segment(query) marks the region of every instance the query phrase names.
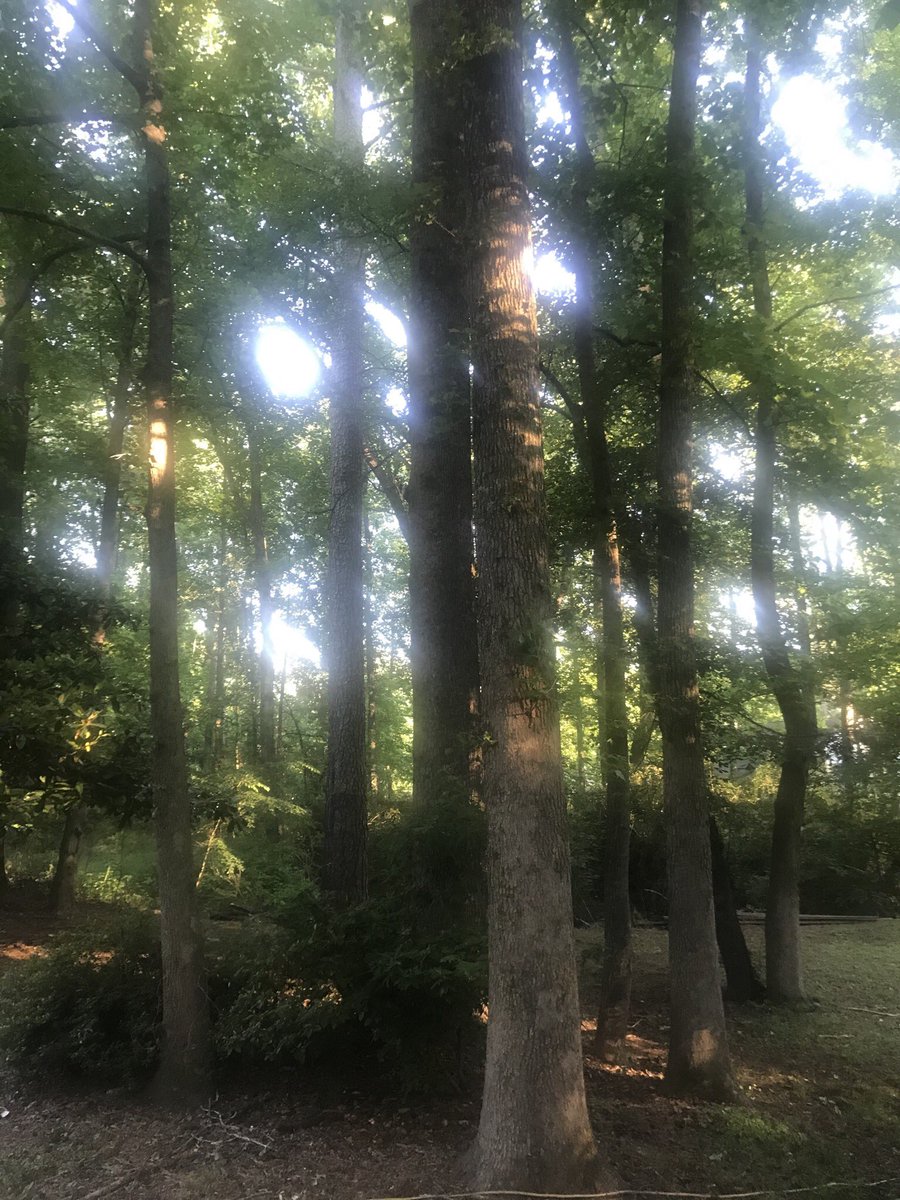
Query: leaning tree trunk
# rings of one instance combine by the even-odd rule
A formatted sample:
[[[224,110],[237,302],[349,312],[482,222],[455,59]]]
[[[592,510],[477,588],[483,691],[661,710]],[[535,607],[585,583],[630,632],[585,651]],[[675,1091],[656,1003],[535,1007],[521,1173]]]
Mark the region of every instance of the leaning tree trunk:
[[[29,370],[27,348],[31,309],[31,244],[24,235],[13,253],[5,288],[9,306],[21,304],[16,315],[6,324],[0,355],[0,656],[10,652],[18,628],[19,602],[18,582],[21,573],[24,531],[25,467],[29,433],[30,409],[28,387]]]
[[[196,900],[191,813],[178,666],[178,605],[174,420],[172,405],[174,297],[171,252],[170,179],[162,120],[162,99],[153,64],[153,0],[136,0],[135,15],[139,54],[136,73],[141,105],[146,182],[147,222],[148,340],[144,382],[150,433],[149,489],[147,505],[150,581],[150,723],[152,738],[151,779],[157,843],[163,983],[162,996],[164,1038],[155,1089],[163,1097],[186,1102],[208,1091],[211,1049],[202,942]]]
[[[599,376],[594,337],[595,315],[593,276],[600,259],[590,200],[596,166],[584,126],[576,48],[573,42],[570,7],[566,0],[557,0],[553,9],[558,41],[558,55],[576,152],[572,209],[574,237],[579,247],[575,265],[576,287],[574,336],[586,454],[594,508],[594,578],[602,629],[599,663],[602,703],[602,765],[605,794],[604,919],[604,948],[596,1042],[598,1055],[608,1062],[626,1061],[632,969],[631,911],[629,890],[630,794],[626,676],[628,658],[624,638],[619,541],[615,513],[615,485],[606,429],[606,400]]]
[[[335,284],[337,320],[333,356],[330,426],[331,431],[330,524],[326,589],[326,646],[328,677],[328,744],[325,793],[323,888],[339,906],[364,900],[367,889],[366,845],[367,801],[366,710],[364,624],[363,504],[366,478],[364,439],[363,303],[365,279],[365,254],[345,230],[338,247]],[[342,0],[337,13],[334,97],[334,134],[336,150],[346,167],[360,173],[365,159],[362,137],[361,78],[358,56],[358,26],[363,16],[356,0]]]
[[[676,1094],[721,1099],[733,1097],[735,1091],[726,1036],[715,933],[708,820],[707,785],[702,743],[694,628],[694,589],[691,468],[694,306],[693,209],[697,77],[701,58],[702,16],[699,0],[678,0],[672,84],[667,132],[662,279],[662,343],[658,464],[658,633],[657,642],[658,712],[663,744],[663,787],[668,826],[670,1029],[665,1085]]]
[[[84,812],[80,805],[74,804],[67,809],[60,843],[59,853],[50,891],[50,911],[61,917],[68,917],[75,908],[78,861],[83,834]]]
[[[709,823],[714,899],[716,937],[726,977],[726,999],[739,1003],[762,1000],[765,996],[765,989],[757,977],[737,911],[731,874],[722,837],[715,817],[711,815]]]
[[[476,541],[479,565],[478,628],[485,741],[483,792],[488,815],[489,1015],[483,1101],[474,1157],[476,1189],[587,1190],[596,1182],[597,1157],[585,1100],[571,897],[570,868],[554,670],[534,299],[526,266],[531,244],[521,60],[521,10],[516,0],[463,0],[464,36],[456,41],[457,52],[465,56],[465,186],[471,206],[468,218],[469,291],[472,319],[474,481]]]
[[[781,712],[785,728],[780,778],[775,801],[766,920],[766,985],[768,998],[777,1004],[803,1000],[800,936],[799,880],[801,832],[808,776],[816,745],[817,723],[814,695],[807,677],[792,664],[778,614],[774,546],[775,473],[777,452],[776,429],[776,386],[767,339],[773,311],[764,235],[765,166],[760,145],[760,48],[751,30],[745,86],[744,153],[746,211],[745,226],[749,266],[759,341],[748,375],[756,408],[754,489],[751,522],[751,578],[758,637],[768,681]]]
[[[461,158],[460,67],[448,49],[459,36],[459,15],[456,0],[410,0],[413,71],[412,151],[414,181],[428,196],[413,221],[410,238],[410,329],[409,344],[410,470],[408,496],[411,664],[413,692],[413,797],[417,804],[431,806],[440,801],[464,802],[468,799],[478,687],[478,664],[474,609],[469,354],[461,240],[464,200],[460,186]]]

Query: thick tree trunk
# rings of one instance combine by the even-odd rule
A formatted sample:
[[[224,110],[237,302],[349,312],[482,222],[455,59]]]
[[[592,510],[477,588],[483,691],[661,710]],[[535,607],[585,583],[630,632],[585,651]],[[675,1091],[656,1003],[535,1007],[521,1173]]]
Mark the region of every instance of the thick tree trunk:
[[[526,269],[531,243],[522,85],[520,5],[514,0],[463,0],[464,37],[455,42],[466,63],[465,185],[469,200],[469,294],[473,323],[473,415],[476,543],[479,563],[478,627],[485,743],[483,790],[488,816],[490,1010],[483,1100],[474,1158],[476,1188],[581,1191],[594,1186],[598,1163],[585,1100],[571,900],[570,866],[554,672],[541,427],[538,401],[536,320],[531,282]]]
[[[773,310],[764,237],[765,166],[760,145],[760,74],[761,52],[751,29],[745,86],[744,153],[746,211],[745,226],[749,266],[760,345],[749,372],[751,389],[756,403],[755,472],[751,527],[751,578],[759,643],[770,687],[779,705],[785,727],[781,772],[775,803],[766,920],[766,985],[768,998],[778,1004],[803,1000],[799,918],[799,881],[801,833],[808,774],[815,753],[817,730],[815,700],[807,678],[792,664],[778,614],[774,546],[775,471],[776,467],[776,387],[767,340]]]
[[[139,268],[134,267],[130,274],[124,301],[122,320],[122,330],[117,353],[118,367],[108,412],[107,447],[104,471],[104,482],[99,535],[96,554],[96,575],[103,600],[108,600],[115,569],[119,537],[119,504],[124,444],[130,417],[130,405],[133,376],[133,359],[142,277]]]
[[[137,73],[144,81],[141,103],[146,180],[147,220],[148,342],[144,381],[150,432],[149,489],[147,507],[150,579],[150,722],[152,738],[151,779],[157,842],[163,982],[163,1047],[155,1088],[160,1096],[180,1103],[197,1099],[208,1091],[211,1050],[201,934],[196,904],[191,815],[178,668],[178,606],[174,421],[172,399],[174,298],[171,256],[170,179],[162,123],[162,101],[153,66],[153,0],[136,0],[135,15],[138,49]]]
[[[659,720],[663,743],[664,800],[668,822],[669,935],[671,1015],[666,1087],[674,1093],[716,1099],[730,1099],[735,1092],[726,1035],[714,921],[706,778],[702,743],[694,629],[694,579],[692,533],[692,379],[694,322],[693,192],[697,77],[701,58],[702,16],[699,0],[678,0],[672,85],[667,135],[662,282],[662,342],[658,474],[658,527],[659,549],[657,662]]]
[[[574,237],[579,246],[575,264],[576,286],[574,337],[584,435],[581,441],[592,486],[595,525],[594,558],[595,588],[602,629],[598,668],[601,697],[601,758],[606,799],[604,881],[604,951],[596,1042],[599,1055],[608,1062],[626,1061],[632,970],[631,919],[629,888],[630,794],[626,677],[627,659],[623,622],[619,541],[615,516],[615,484],[606,431],[606,399],[598,372],[594,336],[595,314],[593,275],[600,257],[590,202],[596,163],[584,129],[577,55],[572,34],[570,6],[563,0],[556,0],[553,10],[558,42],[558,55],[576,151],[576,174],[572,200]]]
[[[471,789],[470,769],[478,688],[478,665],[474,610],[469,353],[462,256],[461,123],[460,68],[449,49],[459,38],[459,14],[456,0],[410,0],[413,65],[413,182],[428,194],[412,225],[410,240],[410,330],[408,355],[410,424],[409,530],[411,663],[413,691],[413,795],[416,803],[428,807],[442,800],[465,802]]]
[[[83,834],[84,810],[77,804],[67,808],[60,844],[57,862],[50,890],[50,911],[61,917],[70,916],[75,907],[78,861]]]
[[[258,666],[258,739],[257,750],[260,762],[269,767],[276,759],[275,651],[273,641],[273,623],[275,604],[272,594],[272,572],[269,554],[262,490],[262,465],[259,432],[254,414],[249,413],[246,420],[250,483],[250,499],[248,515],[253,547],[254,576],[259,604],[261,639]]]
[[[29,433],[30,408],[28,389],[29,370],[27,349],[31,310],[31,242],[24,235],[13,254],[5,287],[10,306],[22,305],[6,327],[0,352],[0,656],[11,652],[19,621],[19,599],[18,582],[21,571],[24,531],[25,467]]]
[[[732,879],[723,841],[715,817],[711,815],[709,823],[715,914],[716,937],[726,976],[726,999],[735,1002],[761,1001],[765,996],[765,989],[757,977],[736,909]]]
[[[339,906],[364,900],[367,889],[366,844],[367,808],[365,655],[364,644],[364,570],[362,546],[362,520],[366,473],[364,446],[363,302],[365,278],[365,254],[345,232],[338,249],[338,264],[335,282],[337,326],[333,352],[331,412],[331,513],[326,590],[328,693],[328,747],[325,792],[323,887]],[[356,0],[342,0],[337,13],[334,98],[334,134],[336,151],[348,168],[361,169],[364,159],[357,27],[363,16]]]

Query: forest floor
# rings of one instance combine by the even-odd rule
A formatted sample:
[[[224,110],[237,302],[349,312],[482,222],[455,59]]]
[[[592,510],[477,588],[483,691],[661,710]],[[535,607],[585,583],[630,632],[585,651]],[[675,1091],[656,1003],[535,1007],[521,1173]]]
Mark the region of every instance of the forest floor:
[[[592,1007],[596,992],[598,934],[581,930],[587,1080],[591,1110],[601,1149],[624,1188],[715,1194],[817,1188],[810,1196],[833,1194],[840,1200],[898,1200],[900,1186],[900,921],[884,920],[861,924],[803,928],[808,987],[815,1004],[800,1012],[749,1005],[729,1009],[731,1043],[745,1099],[740,1105],[716,1106],[675,1101],[659,1094],[665,1043],[665,934],[658,930],[638,930],[631,1067],[605,1067],[590,1055]],[[0,1083],[0,1200],[364,1200],[457,1192],[464,1187],[465,1157],[478,1117],[477,1086],[448,1098],[411,1099],[340,1081],[296,1076],[236,1087],[229,1083],[209,1108],[189,1116],[163,1115],[120,1092],[66,1091],[51,1079],[42,1087]],[[0,970],[15,971],[20,961],[42,950],[55,926],[40,914],[0,914]],[[747,935],[759,958],[761,930],[751,926]],[[859,1186],[825,1188],[851,1180]]]

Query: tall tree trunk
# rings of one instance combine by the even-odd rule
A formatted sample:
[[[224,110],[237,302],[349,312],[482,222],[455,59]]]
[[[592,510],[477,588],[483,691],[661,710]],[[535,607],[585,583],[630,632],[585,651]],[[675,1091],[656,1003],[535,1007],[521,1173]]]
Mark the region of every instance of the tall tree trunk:
[[[461,236],[463,198],[460,186],[461,158],[460,67],[449,50],[460,34],[456,0],[409,0],[413,62],[413,182],[428,194],[413,222],[410,239],[410,329],[408,357],[410,424],[409,528],[411,665],[413,690],[413,793],[415,802],[426,807],[444,799],[459,802],[468,799],[478,687],[478,666],[474,608],[469,356]]]
[[[474,1160],[476,1189],[585,1190],[596,1183],[597,1157],[585,1100],[571,897],[570,864],[554,670],[541,426],[538,400],[536,316],[531,282],[525,265],[531,249],[521,58],[521,9],[516,0],[460,0],[465,23],[456,51],[466,57],[465,186],[470,202],[468,283],[473,325],[473,427],[476,537],[479,567],[478,628],[485,741],[483,792],[488,815],[489,942],[490,988],[484,1092]]]
[[[219,537],[215,608],[208,611],[213,634],[210,646],[210,657],[207,667],[207,686],[204,707],[206,714],[202,759],[205,770],[213,769],[220,761],[224,750],[225,661],[228,571],[227,559],[228,537],[225,511],[223,507]],[[227,492],[222,501],[227,501]]]
[[[57,862],[50,890],[50,911],[64,918],[71,914],[75,906],[77,875],[79,855],[83,835],[84,811],[80,804],[73,804],[66,811]]]
[[[657,640],[658,712],[663,744],[663,787],[668,826],[670,1033],[665,1083],[672,1093],[718,1099],[731,1098],[735,1092],[726,1035],[715,932],[708,819],[707,785],[702,744],[694,627],[694,578],[692,532],[692,379],[695,314],[692,193],[694,185],[696,97],[702,38],[702,14],[699,0],[678,0],[672,84],[667,132],[662,279],[662,343],[658,467],[658,635]]]
[[[367,807],[365,655],[364,642],[364,570],[362,546],[362,515],[366,476],[364,441],[363,302],[365,278],[365,254],[344,229],[337,251],[338,263],[335,282],[337,326],[333,352],[331,411],[331,512],[326,589],[328,693],[328,742],[325,796],[323,887],[339,906],[364,900],[367,889],[366,842]],[[340,0],[335,32],[334,135],[336,151],[347,168],[361,172],[364,161],[358,36],[362,13],[357,0]]]
[[[104,473],[100,528],[96,557],[96,575],[102,599],[108,600],[115,569],[119,537],[119,506],[123,450],[130,417],[130,401],[134,369],[133,360],[141,287],[143,282],[141,270],[134,265],[130,273],[123,304],[122,329],[117,352],[117,373],[108,410],[107,446]]]
[[[576,156],[572,209],[575,241],[580,245],[575,264],[576,290],[574,337],[588,469],[591,481],[594,510],[594,577],[602,628],[599,662],[602,737],[601,756],[605,794],[604,947],[596,1044],[599,1055],[609,1063],[626,1060],[632,972],[631,912],[629,890],[630,800],[626,674],[628,660],[624,636],[619,542],[615,514],[615,485],[606,429],[606,398],[599,375],[594,336],[595,312],[593,277],[600,257],[590,201],[596,167],[584,125],[577,54],[572,33],[572,10],[567,0],[556,0],[553,10],[557,34],[560,70],[566,92]]]
[[[776,454],[776,386],[768,343],[772,306],[764,233],[765,166],[760,141],[760,78],[761,50],[751,28],[744,98],[745,231],[759,346],[748,373],[756,408],[754,489],[751,522],[751,578],[759,643],[769,684],[781,711],[785,729],[780,778],[775,802],[766,919],[766,985],[769,999],[779,1004],[803,1000],[799,913],[799,881],[801,834],[808,774],[815,753],[817,725],[814,695],[803,674],[792,665],[778,615],[774,547],[774,519]]]
[[[164,1037],[155,1090],[162,1096],[180,1101],[194,1100],[208,1091],[211,1049],[201,933],[196,903],[191,814],[178,667],[178,605],[174,420],[172,404],[174,298],[171,253],[171,190],[162,117],[162,96],[155,72],[153,52],[154,0],[136,0],[135,15],[138,55],[136,66],[142,111],[147,213],[148,341],[144,381],[150,432],[149,492],[147,506],[150,579],[150,722],[152,738],[151,779],[157,842],[163,982],[162,998]]]
[[[19,623],[19,579],[21,574],[24,532],[25,469],[29,432],[30,409],[28,387],[29,368],[27,351],[32,299],[31,264],[33,242],[23,233],[13,252],[5,287],[9,308],[25,301],[6,327],[0,352],[0,656],[10,653]]]
[[[272,570],[270,561],[262,491],[262,461],[258,427],[255,415],[249,411],[246,418],[250,483],[250,499],[248,516],[253,546],[254,576],[259,604],[261,640],[258,663],[258,740],[257,749],[260,762],[265,766],[272,766],[276,757],[276,742],[275,653],[273,641],[273,624],[275,605],[272,593]]]
[[[714,897],[716,936],[726,976],[726,998],[739,1003],[762,1000],[765,996],[765,989],[757,977],[736,908],[732,879],[723,841],[715,817],[711,815],[709,824]]]

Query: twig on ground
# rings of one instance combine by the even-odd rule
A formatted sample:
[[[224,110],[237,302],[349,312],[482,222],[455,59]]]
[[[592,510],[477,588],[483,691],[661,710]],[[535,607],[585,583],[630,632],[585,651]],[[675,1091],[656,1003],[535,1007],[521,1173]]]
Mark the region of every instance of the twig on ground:
[[[836,1181],[788,1189],[775,1188],[733,1193],[670,1191],[635,1189],[626,1189],[604,1192],[578,1193],[561,1193],[526,1191],[513,1189],[457,1192],[423,1193],[412,1196],[396,1197],[373,1197],[369,1200],[485,1200],[492,1197],[504,1197],[521,1200],[615,1200],[622,1197],[652,1197],[670,1200],[755,1200],[760,1197],[779,1196],[790,1196],[826,1190],[849,1188],[873,1188],[900,1181],[900,1175],[872,1181]]]

